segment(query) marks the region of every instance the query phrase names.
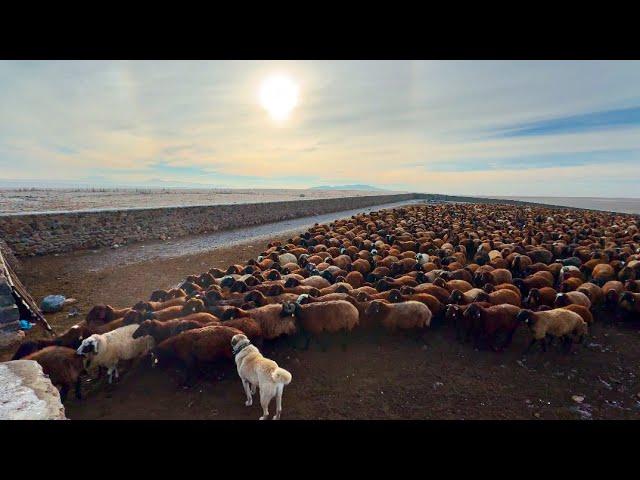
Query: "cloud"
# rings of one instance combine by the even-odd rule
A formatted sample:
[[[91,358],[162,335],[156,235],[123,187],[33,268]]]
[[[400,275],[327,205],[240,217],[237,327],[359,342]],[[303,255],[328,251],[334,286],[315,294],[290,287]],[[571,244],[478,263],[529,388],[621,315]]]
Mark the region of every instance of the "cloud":
[[[491,61],[417,62],[410,61],[296,62],[43,61],[0,62],[0,167],[6,179],[96,181],[116,184],[189,182],[238,187],[303,188],[320,184],[374,184],[391,188],[454,193],[508,195],[512,194],[617,195],[639,176],[636,165],[640,156],[640,62],[495,62]],[[284,126],[276,126],[256,101],[260,80],[274,71],[289,74],[301,85],[300,103]]]

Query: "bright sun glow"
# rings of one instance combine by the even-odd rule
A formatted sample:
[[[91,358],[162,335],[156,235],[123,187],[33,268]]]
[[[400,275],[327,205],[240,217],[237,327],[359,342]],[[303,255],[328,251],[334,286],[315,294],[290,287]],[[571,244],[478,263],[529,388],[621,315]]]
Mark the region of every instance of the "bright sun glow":
[[[277,121],[283,121],[287,119],[292,111],[298,103],[299,87],[290,77],[282,75],[273,75],[264,80],[260,88],[260,92],[259,96],[262,107],[266,109],[271,117]]]

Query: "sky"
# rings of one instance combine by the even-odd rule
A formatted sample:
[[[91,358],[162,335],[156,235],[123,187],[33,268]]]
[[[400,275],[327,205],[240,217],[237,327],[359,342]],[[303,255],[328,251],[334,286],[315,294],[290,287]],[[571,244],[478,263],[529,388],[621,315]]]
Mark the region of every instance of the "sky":
[[[306,188],[320,185],[365,184],[396,190],[451,194],[640,197],[640,61],[0,61],[0,181],[48,186],[57,183],[103,186],[189,186],[241,188]],[[275,121],[259,102],[261,82],[275,74],[288,76],[299,88],[298,103],[285,121]]]

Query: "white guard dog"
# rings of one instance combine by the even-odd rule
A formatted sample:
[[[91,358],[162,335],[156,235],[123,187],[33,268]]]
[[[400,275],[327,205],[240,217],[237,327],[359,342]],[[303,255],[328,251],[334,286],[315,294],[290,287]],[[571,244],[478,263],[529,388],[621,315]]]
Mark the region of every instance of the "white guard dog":
[[[258,386],[260,393],[260,402],[263,409],[263,415],[260,420],[267,419],[269,414],[268,409],[270,401],[276,396],[276,413],[273,417],[274,421],[279,419],[282,411],[282,398],[284,386],[289,384],[292,379],[290,372],[278,366],[275,361],[263,357],[258,348],[251,344],[247,337],[241,333],[232,337],[231,342],[238,373],[241,379],[247,397],[246,406],[252,406],[252,397]]]

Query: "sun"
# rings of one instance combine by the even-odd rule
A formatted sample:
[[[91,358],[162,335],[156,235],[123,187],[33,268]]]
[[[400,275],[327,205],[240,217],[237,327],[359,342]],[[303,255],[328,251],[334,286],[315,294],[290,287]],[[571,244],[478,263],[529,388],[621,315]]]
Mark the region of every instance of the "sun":
[[[266,78],[262,83],[260,88],[259,97],[261,106],[266,110],[273,119],[280,122],[286,120],[292,111],[297,106],[299,95],[299,87],[291,78],[285,75],[273,75]]]

